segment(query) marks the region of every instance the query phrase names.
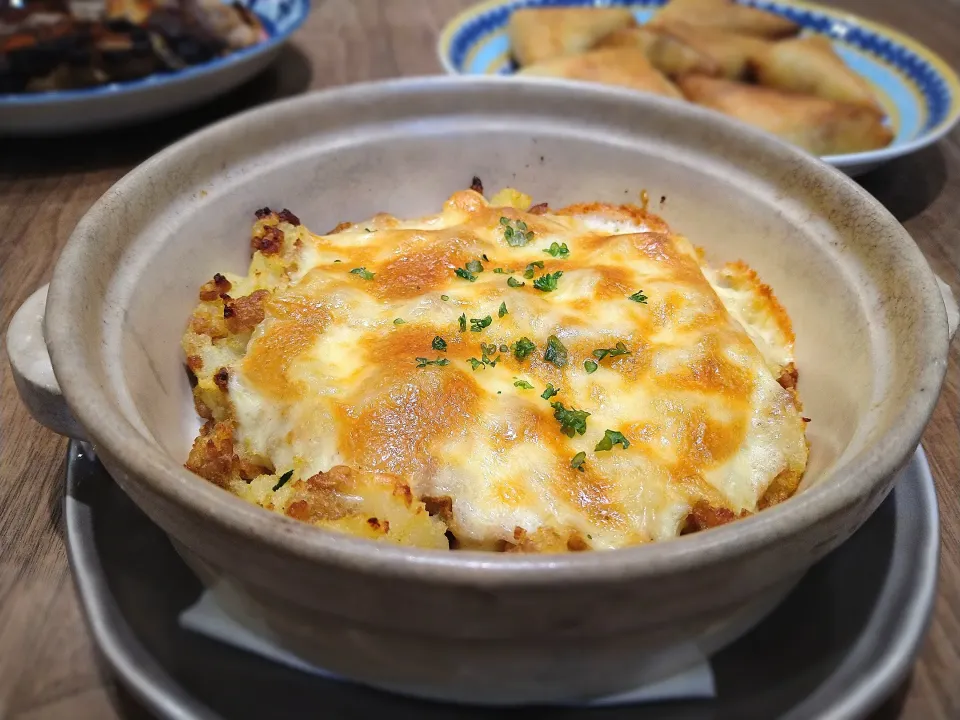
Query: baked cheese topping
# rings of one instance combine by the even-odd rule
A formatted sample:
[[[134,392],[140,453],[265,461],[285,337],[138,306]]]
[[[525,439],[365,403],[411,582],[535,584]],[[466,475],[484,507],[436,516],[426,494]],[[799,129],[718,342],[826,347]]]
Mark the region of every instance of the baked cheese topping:
[[[436,215],[407,221],[383,214],[315,236],[289,211],[260,210],[253,231],[253,259],[247,276],[218,275],[204,286],[182,346],[194,375],[196,407],[205,421],[186,467],[255,504],[307,522],[372,538],[427,547],[551,551],[615,548],[662,539],[734,520],[793,494],[807,462],[805,423],[796,394],[791,323],[771,292],[742,262],[715,271],[704,264],[702,254],[658,217],[640,208],[591,203],[553,211],[510,188],[487,200],[474,189],[456,192]]]

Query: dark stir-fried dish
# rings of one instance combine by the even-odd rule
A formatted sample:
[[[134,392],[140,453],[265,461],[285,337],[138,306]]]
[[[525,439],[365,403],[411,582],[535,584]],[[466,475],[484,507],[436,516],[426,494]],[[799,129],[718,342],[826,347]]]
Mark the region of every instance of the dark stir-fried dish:
[[[0,0],[0,93],[28,93],[88,87],[142,78],[152,74],[175,71],[211,60],[265,40],[268,35],[257,16],[238,3],[228,4],[214,0],[19,0]]]

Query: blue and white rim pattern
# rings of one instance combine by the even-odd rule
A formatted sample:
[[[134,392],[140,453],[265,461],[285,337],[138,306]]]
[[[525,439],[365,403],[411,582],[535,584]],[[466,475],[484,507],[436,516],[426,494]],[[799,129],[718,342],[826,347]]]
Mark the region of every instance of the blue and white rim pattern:
[[[838,51],[851,66],[876,85],[889,92],[889,108],[896,117],[897,136],[891,148],[873,152],[883,153],[898,146],[904,151],[915,149],[945,134],[960,117],[960,82],[950,67],[934,53],[910,38],[884,26],[832,9],[794,0],[785,2],[772,0],[738,0],[744,4],[773,12],[799,24],[805,31],[824,35],[834,40]],[[668,0],[489,0],[462,14],[445,29],[438,45],[441,61],[449,72],[456,74],[478,72],[475,68],[467,67],[470,56],[487,36],[503,31],[513,10],[523,7],[593,6],[602,7],[631,7],[641,23]],[[514,68],[508,62],[495,69],[499,74],[510,74]]]
[[[132,93],[182,81],[186,79],[206,74],[227,66],[239,63],[252,56],[257,55],[285,41],[305,20],[309,12],[310,0],[237,0],[256,14],[263,24],[268,37],[257,44],[203,64],[188,67],[180,71],[154,74],[144,78],[83,89],[54,91],[35,93],[0,94],[0,107],[16,105],[35,105],[83,100],[99,97],[114,96],[121,93]]]

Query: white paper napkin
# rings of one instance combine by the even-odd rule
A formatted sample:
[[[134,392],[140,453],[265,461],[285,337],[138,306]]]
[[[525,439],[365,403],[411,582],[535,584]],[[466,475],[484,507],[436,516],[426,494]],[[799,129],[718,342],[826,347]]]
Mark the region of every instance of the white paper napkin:
[[[322,668],[312,665],[277,645],[266,626],[259,619],[242,615],[236,609],[237,603],[229,602],[228,595],[234,591],[224,584],[213,590],[206,590],[195,604],[183,611],[179,618],[181,627],[296,669],[330,679],[344,680]],[[686,699],[707,699],[715,697],[714,677],[708,659],[704,657],[700,662],[672,677],[622,693],[592,700],[583,704],[589,706],[606,706]]]

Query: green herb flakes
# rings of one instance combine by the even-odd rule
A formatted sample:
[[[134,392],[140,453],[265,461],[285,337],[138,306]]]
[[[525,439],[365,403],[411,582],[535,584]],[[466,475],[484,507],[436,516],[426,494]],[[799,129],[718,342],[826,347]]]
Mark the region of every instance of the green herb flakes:
[[[544,261],[535,261],[528,264],[525,269],[523,275],[524,279],[533,279],[536,269],[544,269]]]
[[[460,332],[465,332],[467,325],[467,321],[465,313],[460,315],[458,319]]]
[[[442,352],[447,352],[447,344],[445,340],[440,336],[436,336],[432,342],[432,349]]]
[[[500,360],[500,356],[493,357],[497,350],[497,345],[493,343],[487,344],[481,342],[481,350],[482,352],[481,359],[471,358],[467,360],[474,371],[481,368],[485,368],[486,366],[495,367]]]
[[[472,273],[480,273],[484,270],[483,266],[481,262],[477,260],[472,260],[467,262],[465,266],[466,270]]]
[[[293,476],[293,470],[289,470],[280,477],[277,483],[273,486],[272,490],[275,492],[285,485]]]
[[[392,321],[394,325],[401,325],[406,323],[405,319],[400,318],[396,318]]]
[[[529,230],[525,222],[521,220],[512,221],[506,217],[500,217],[500,223],[504,229],[504,238],[509,246],[516,247],[525,246],[529,241],[533,239],[534,233]]]
[[[560,423],[562,432],[569,437],[573,438],[575,434],[584,435],[587,428],[587,419],[591,413],[573,408],[566,408],[560,401],[550,403],[554,411],[554,417]]]
[[[542,251],[554,257],[567,258],[570,252],[566,244],[566,243],[559,244],[556,242],[552,242],[549,248]]]
[[[615,348],[597,349],[592,352],[593,356],[598,360],[601,360],[608,356],[613,357],[631,354],[622,341],[617,343]]]
[[[503,318],[508,312],[505,302],[502,302],[498,310],[498,317]]]
[[[603,438],[599,441],[595,447],[595,451],[611,451],[614,445],[619,444],[625,449],[629,448],[630,444],[629,440],[621,432],[607,429]]]
[[[495,268],[492,272],[496,274],[504,274],[507,272],[501,267],[497,267],[499,268]]]
[[[591,360],[586,360],[584,363],[584,368],[587,373],[590,374],[594,373],[598,368],[598,364]]]
[[[374,280],[375,274],[371,272],[367,271],[365,267],[358,267],[350,270],[350,274],[358,275],[365,280]]]
[[[576,454],[571,460],[570,464],[571,468],[575,469],[581,472],[585,472],[583,467],[586,457],[586,453],[582,451]]]
[[[567,349],[555,335],[551,335],[548,339],[547,347],[544,354],[544,360],[553,364],[557,367],[563,367],[567,364],[568,354]]]
[[[449,301],[450,297],[448,295],[444,294],[440,296],[440,298],[441,300],[447,302],[445,301]]]
[[[476,274],[462,268],[455,268],[455,273],[457,276],[470,282],[475,282],[477,278]]]
[[[551,383],[548,383],[544,391],[541,395],[541,398],[548,400],[559,393],[559,390],[555,389]]]
[[[509,346],[505,344],[501,344],[499,347],[499,351],[505,353],[505,352],[509,352]]]
[[[470,329],[471,332],[480,332],[492,323],[492,317],[488,315],[483,318],[471,318],[470,321],[471,326]]]
[[[514,381],[514,386],[526,390],[530,390],[534,389],[534,386],[525,380],[519,379]]]
[[[525,285],[525,283],[517,280],[512,276],[507,279],[507,285],[514,288],[521,287]]]
[[[533,287],[544,292],[550,292],[557,289],[557,283],[559,278],[563,275],[563,271],[558,271],[546,274],[541,276],[534,281]]]
[[[511,349],[514,356],[519,362],[523,360],[536,350],[535,344],[526,337],[522,337],[511,345]]]
[[[444,358],[438,358],[434,360],[429,360],[424,357],[417,357],[416,360],[417,364],[417,368],[422,368],[426,367],[430,365],[441,366],[445,366],[449,364],[449,360]]]
[[[629,299],[637,303],[646,304],[648,299],[646,295],[644,295],[642,290],[629,296],[628,295]]]

